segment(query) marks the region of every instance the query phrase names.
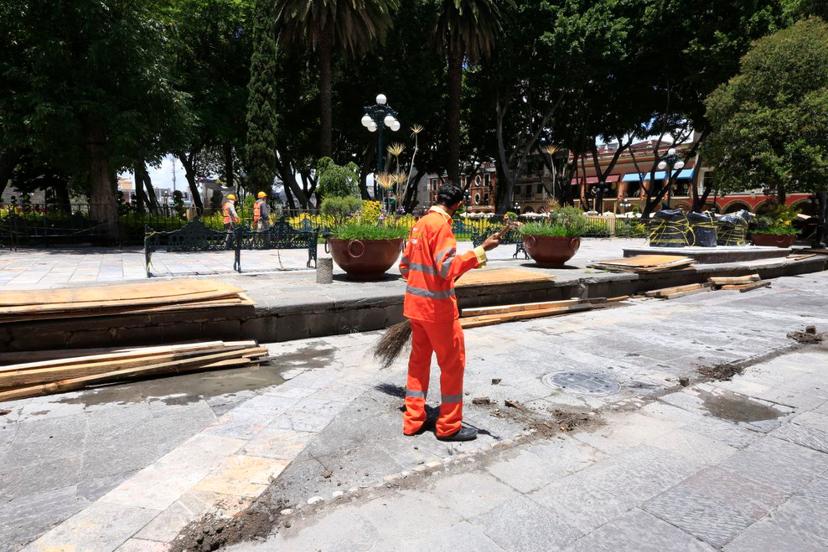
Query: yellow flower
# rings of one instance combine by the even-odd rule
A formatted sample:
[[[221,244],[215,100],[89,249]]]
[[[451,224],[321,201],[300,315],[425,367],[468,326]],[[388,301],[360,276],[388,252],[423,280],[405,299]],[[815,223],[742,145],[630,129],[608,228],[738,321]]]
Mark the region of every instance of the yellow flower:
[[[423,131],[424,127],[418,124],[416,124],[411,127],[412,136],[416,135]]]
[[[394,184],[393,178],[391,174],[387,173],[380,173],[376,175],[377,183],[384,189],[390,189]]]
[[[392,156],[396,158],[400,156],[404,152],[405,148],[404,144],[399,143],[395,143],[387,146],[387,152]]]

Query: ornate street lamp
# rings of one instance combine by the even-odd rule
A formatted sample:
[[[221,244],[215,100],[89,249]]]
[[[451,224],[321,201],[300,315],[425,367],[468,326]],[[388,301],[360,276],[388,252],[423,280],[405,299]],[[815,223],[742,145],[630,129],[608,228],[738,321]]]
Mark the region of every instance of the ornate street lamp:
[[[363,107],[364,114],[361,119],[361,124],[370,132],[378,132],[377,163],[377,174],[381,173],[384,169],[383,163],[384,153],[384,128],[388,128],[393,132],[400,130],[400,123],[397,119],[397,111],[387,105],[387,97],[381,93],[375,97],[376,105]],[[374,199],[378,198],[378,188],[375,174],[374,183]]]
[[[668,191],[667,205],[668,209],[670,206],[672,191],[671,181],[672,170],[681,170],[685,165],[684,161],[678,156],[675,148],[672,147],[668,149],[667,154],[659,162],[657,166],[659,170],[663,171],[669,167],[669,169],[665,174],[665,179],[667,183]]]

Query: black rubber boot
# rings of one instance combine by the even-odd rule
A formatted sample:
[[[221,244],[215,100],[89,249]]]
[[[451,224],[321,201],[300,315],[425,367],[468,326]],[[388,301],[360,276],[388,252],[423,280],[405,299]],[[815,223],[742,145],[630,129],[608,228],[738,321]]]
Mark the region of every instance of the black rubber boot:
[[[468,441],[476,440],[478,432],[477,429],[472,428],[468,427],[463,427],[455,433],[451,435],[445,436],[437,436],[437,439],[441,441],[455,442]]]

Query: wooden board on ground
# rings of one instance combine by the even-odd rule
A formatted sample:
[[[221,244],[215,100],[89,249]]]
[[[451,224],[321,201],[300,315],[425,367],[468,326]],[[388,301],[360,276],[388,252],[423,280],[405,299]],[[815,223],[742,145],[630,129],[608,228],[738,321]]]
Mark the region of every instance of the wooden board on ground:
[[[750,275],[726,277],[710,277],[708,281],[712,284],[717,286],[730,285],[737,285],[750,283],[761,279],[759,274],[750,274]]]
[[[817,256],[817,253],[799,253],[797,254],[791,254],[786,257],[788,260],[797,261],[803,260],[815,257]]]
[[[613,271],[632,272],[657,272],[687,267],[695,263],[693,259],[685,256],[669,255],[635,255],[637,256],[599,261],[590,265],[590,267]]]
[[[515,321],[536,318],[551,316],[576,312],[581,312],[595,309],[594,305],[587,303],[581,303],[568,306],[553,307],[524,311],[500,314],[477,316],[459,319],[463,328],[473,328]]]
[[[507,268],[489,269],[473,270],[466,273],[457,280],[456,287],[475,286],[498,285],[517,283],[540,282],[550,282],[554,280],[554,276],[535,271],[525,269]]]
[[[752,283],[737,285],[728,285],[722,286],[721,290],[737,290],[741,292],[745,292],[764,287],[771,287],[771,281],[758,281]]]
[[[228,294],[241,292],[242,290],[224,282],[206,279],[177,279],[173,281],[158,281],[124,284],[43,290],[33,294],[31,290],[21,291],[0,291],[0,306],[17,306],[77,303],[85,302],[90,303],[115,300],[125,302],[133,300],[169,298],[180,297],[197,293],[222,291]]]
[[[707,284],[695,283],[684,285],[658,289],[645,292],[645,296],[650,297],[659,297],[661,298],[678,293],[688,291],[695,291],[707,286]]]
[[[188,358],[159,362],[152,360],[147,364],[136,367],[114,370],[65,379],[48,383],[18,387],[0,392],[0,401],[15,400],[30,397],[79,390],[89,386],[126,381],[154,376],[167,376],[205,370],[244,366],[267,356],[267,348],[255,346],[208,354],[202,354]]]
[[[462,309],[462,317],[485,316],[485,315],[504,314],[557,307],[568,307],[579,303],[579,299],[571,299],[569,300],[529,303],[505,305],[465,309]]]

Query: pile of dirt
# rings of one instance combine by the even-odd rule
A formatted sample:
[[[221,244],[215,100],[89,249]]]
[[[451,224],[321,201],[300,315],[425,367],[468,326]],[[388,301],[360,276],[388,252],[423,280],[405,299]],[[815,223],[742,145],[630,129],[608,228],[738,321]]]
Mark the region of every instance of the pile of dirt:
[[[179,534],[171,546],[171,552],[208,552],[218,550],[224,547],[241,542],[266,538],[279,523],[280,512],[287,507],[287,503],[281,500],[271,501],[266,493],[246,509],[239,512],[229,518],[222,517],[212,513],[206,514],[200,518],[189,523]]]
[[[735,375],[741,375],[744,371],[744,366],[738,364],[728,363],[724,363],[716,365],[698,368],[698,373],[709,380],[726,381],[730,381]]]
[[[824,334],[817,333],[815,326],[807,326],[804,331],[794,331],[787,334],[787,337],[801,344],[814,344],[822,342],[824,337]]]
[[[562,432],[570,432],[576,429],[586,429],[602,424],[602,418],[594,411],[565,410],[558,408],[548,408],[549,416],[544,412],[534,410],[517,401],[506,399],[503,408],[491,402],[491,415],[500,418],[512,420],[522,425],[526,429],[534,430],[535,434],[540,438],[547,438]]]

